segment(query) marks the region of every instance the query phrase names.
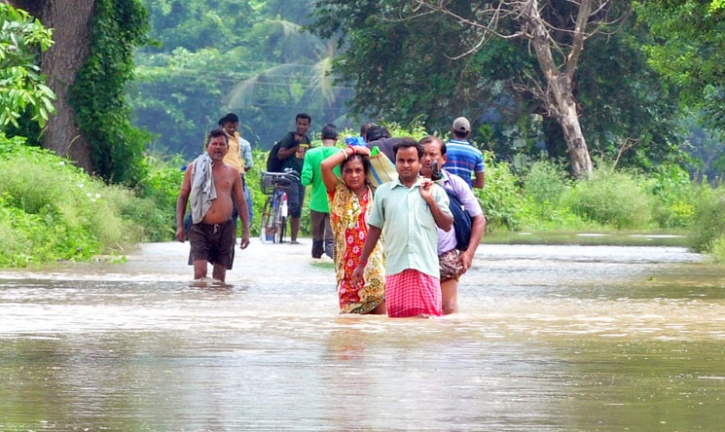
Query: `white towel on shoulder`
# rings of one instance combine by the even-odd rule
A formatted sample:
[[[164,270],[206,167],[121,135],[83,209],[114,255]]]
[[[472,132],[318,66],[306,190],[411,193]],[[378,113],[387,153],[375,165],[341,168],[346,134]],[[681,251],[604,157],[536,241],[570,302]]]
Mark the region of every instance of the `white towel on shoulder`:
[[[211,206],[214,199],[218,198],[212,173],[212,160],[206,152],[194,160],[193,165],[191,196],[191,210],[192,220],[193,224],[200,223]]]

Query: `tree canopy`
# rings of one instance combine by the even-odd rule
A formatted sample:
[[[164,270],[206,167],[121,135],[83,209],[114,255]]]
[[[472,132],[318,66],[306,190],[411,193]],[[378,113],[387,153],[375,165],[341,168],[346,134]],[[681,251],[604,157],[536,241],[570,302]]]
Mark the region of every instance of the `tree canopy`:
[[[472,119],[475,140],[505,157],[523,152],[535,156],[543,150],[554,158],[567,157],[568,149],[562,127],[552,108],[551,81],[545,78],[545,68],[560,67],[560,73],[567,74],[583,132],[594,154],[612,160],[619,158],[624,163],[652,163],[676,153],[673,100],[673,91],[662,84],[647,62],[639,47],[648,35],[638,31],[627,2],[601,2],[601,8],[588,12],[592,26],[582,36],[586,45],[576,63],[566,63],[571,45],[577,7],[572,2],[556,1],[541,2],[541,19],[551,31],[554,65],[544,66],[536,57],[531,40],[518,35],[524,31],[509,10],[499,16],[495,25],[483,18],[500,9],[525,2],[475,2],[454,0],[443,2],[376,0],[318,0],[315,9],[316,22],[310,28],[325,38],[336,38],[344,52],[336,58],[335,69],[357,89],[352,105],[356,113],[403,122],[421,120],[434,129],[447,131],[453,118],[464,115]]]
[[[653,37],[652,41],[644,46],[649,56],[651,66],[670,82],[682,88],[683,104],[703,110],[710,125],[720,129],[725,129],[725,89],[723,85],[725,81],[725,3],[721,0],[678,0],[658,1],[642,0],[634,3],[641,21],[646,24]]]
[[[352,126],[345,103],[353,91],[346,85],[335,84],[330,64],[336,51],[321,38],[302,30],[312,6],[312,1],[253,1],[217,0],[211,8],[207,1],[194,0],[145,1],[151,16],[151,38],[159,42],[139,51],[137,57],[137,79],[130,88],[135,123],[154,133],[150,151],[165,154],[181,153],[189,159],[201,151],[204,136],[226,112],[233,112],[240,116],[240,133],[257,147],[268,148],[293,126],[296,113],[307,112],[313,117],[313,131],[327,122],[335,122],[339,127]]]

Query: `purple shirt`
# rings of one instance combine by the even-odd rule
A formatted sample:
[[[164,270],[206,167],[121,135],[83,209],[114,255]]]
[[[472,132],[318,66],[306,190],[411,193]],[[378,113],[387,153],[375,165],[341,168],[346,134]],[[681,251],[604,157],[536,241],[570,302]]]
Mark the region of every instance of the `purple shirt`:
[[[452,191],[456,196],[472,218],[483,214],[480,204],[465,180],[458,176],[451,173],[444,169],[442,172],[444,177],[442,186],[447,190]],[[437,251],[439,255],[452,250],[456,248],[455,230],[453,227],[447,232],[437,227],[438,237],[438,249]]]

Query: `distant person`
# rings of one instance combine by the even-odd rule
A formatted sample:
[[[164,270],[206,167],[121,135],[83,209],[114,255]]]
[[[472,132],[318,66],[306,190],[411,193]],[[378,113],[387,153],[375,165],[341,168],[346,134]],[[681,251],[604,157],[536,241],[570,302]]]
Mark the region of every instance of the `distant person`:
[[[227,135],[229,144],[229,150],[224,159],[224,163],[234,166],[239,172],[244,189],[244,195],[247,203],[250,225],[253,218],[253,207],[250,193],[246,183],[245,175],[253,166],[253,161],[251,148],[251,144],[238,133],[239,119],[237,115],[233,113],[229,113],[217,122]],[[236,205],[231,219],[237,220]]]
[[[455,227],[446,232],[438,227],[438,252],[442,298],[442,311],[444,315],[458,312],[457,295],[457,290],[459,279],[470,267],[477,248],[480,244],[484,234],[486,220],[479,202],[466,182],[458,176],[450,173],[444,168],[441,172],[442,178],[436,182],[456,197],[464,207],[472,219],[471,235],[468,248],[460,253],[456,248],[456,238]],[[420,142],[424,149],[424,154],[421,166],[421,172],[423,176],[430,179],[433,174],[433,161],[437,162],[439,166],[444,166],[446,159],[446,145],[437,137],[430,136],[423,138]]]
[[[307,133],[311,125],[311,117],[305,113],[300,113],[295,118],[296,130],[285,134],[280,141],[281,144],[278,153],[278,157],[282,162],[283,171],[289,172],[293,172],[298,176],[294,184],[292,184],[288,192],[288,204],[290,224],[290,244],[299,244],[297,239],[300,227],[300,220],[302,208],[304,200],[305,188],[302,184],[300,178],[306,152],[310,146],[310,139]]]
[[[379,126],[373,126],[368,129],[366,136],[366,147],[372,150],[375,146],[390,159],[391,163],[395,163],[394,145],[400,142],[401,138],[391,138],[390,133],[385,127]]]
[[[370,122],[366,122],[361,125],[360,130],[360,135],[363,139],[363,140],[367,142],[367,134],[370,129],[377,126],[375,123]]]
[[[207,263],[211,263],[213,267],[212,277],[224,283],[227,270],[232,268],[233,260],[233,250],[236,238],[235,225],[231,218],[236,201],[242,225],[242,239],[240,243],[241,250],[249,246],[249,226],[248,211],[238,170],[234,167],[223,162],[224,157],[229,150],[227,134],[221,129],[213,129],[209,134],[207,140],[207,152],[194,160],[187,168],[177,201],[176,214],[176,239],[183,243],[186,238],[183,220],[189,198],[191,196],[191,207],[192,223],[189,229],[189,240],[191,245],[189,259],[189,264],[194,266],[194,279],[201,279],[207,277]]]
[[[453,221],[446,192],[432,181],[419,177],[420,161],[423,155],[423,148],[414,138],[403,138],[394,148],[398,179],[380,185],[375,193],[372,209],[368,218],[369,231],[359,263],[353,274],[353,282],[361,281],[372,252],[381,236],[385,245],[386,297],[386,306],[389,317],[441,316],[442,306],[437,249],[437,226],[447,231],[451,229]]]
[[[447,162],[443,167],[449,172],[462,178],[472,188],[482,189],[484,186],[484,160],[482,152],[471,145],[468,139],[471,132],[470,122],[464,117],[459,117],[454,120],[451,131],[454,138],[446,142],[447,150]],[[475,180],[471,179],[475,176]]]
[[[368,256],[368,261],[360,280],[354,281],[353,274],[360,261],[369,229],[366,221],[373,202],[372,190],[366,181],[370,163],[368,157],[370,150],[362,146],[355,146],[337,150],[322,162],[321,169],[325,187],[329,198],[330,218],[335,240],[335,259],[337,288],[341,313],[378,314],[386,314],[385,295],[385,275],[381,245],[376,246]],[[341,178],[337,177],[333,170],[336,166],[340,166]]]
[[[324,254],[333,259],[333,235],[331,226],[326,188],[322,176],[320,166],[323,160],[341,149],[334,147],[339,135],[335,124],[326,124],[321,131],[322,146],[311,149],[307,152],[304,160],[301,177],[302,186],[312,186],[309,206],[312,237],[312,257],[318,259]]]

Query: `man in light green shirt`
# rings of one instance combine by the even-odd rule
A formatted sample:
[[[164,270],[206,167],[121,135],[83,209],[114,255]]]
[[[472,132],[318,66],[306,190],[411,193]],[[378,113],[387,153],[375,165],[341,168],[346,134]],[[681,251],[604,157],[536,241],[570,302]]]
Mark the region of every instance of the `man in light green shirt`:
[[[310,211],[311,228],[313,244],[311,253],[313,258],[322,258],[323,251],[328,257],[333,258],[333,247],[334,243],[332,230],[330,224],[327,191],[322,179],[321,166],[322,161],[334,153],[341,150],[334,146],[338,138],[337,127],[333,124],[327,124],[323,127],[321,135],[323,145],[307,151],[305,156],[301,174],[301,182],[303,186],[311,186]]]
[[[441,302],[437,248],[438,237],[436,225],[445,231],[451,230],[453,219],[446,192],[439,186],[418,176],[423,147],[412,138],[405,138],[393,147],[399,179],[380,185],[375,192],[373,205],[367,220],[369,229],[360,262],[352,277],[360,279],[369,256],[382,234],[385,246],[386,292],[386,304],[389,317],[425,316],[441,316]]]

